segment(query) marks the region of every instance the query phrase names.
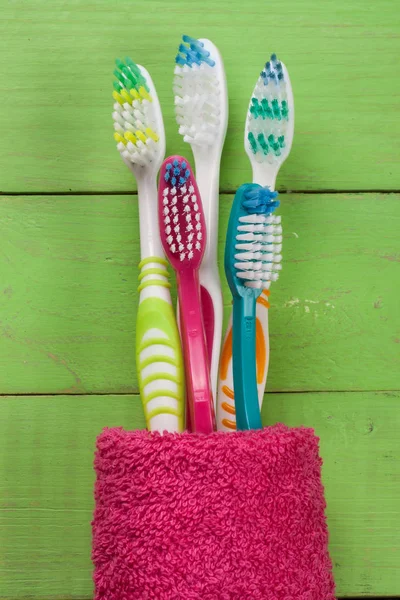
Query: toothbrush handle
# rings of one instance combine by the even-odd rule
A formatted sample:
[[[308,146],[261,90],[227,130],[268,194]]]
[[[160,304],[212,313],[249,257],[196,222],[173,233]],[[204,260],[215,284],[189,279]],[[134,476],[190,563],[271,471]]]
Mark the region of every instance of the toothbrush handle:
[[[210,377],[213,397],[216,401],[217,392],[218,370],[222,335],[223,313],[223,299],[217,261],[219,206],[219,170],[221,153],[213,155],[215,159],[211,162],[208,150],[199,149],[194,151],[196,167],[196,176],[206,221],[207,233],[207,242],[199,272],[199,276],[201,288],[201,303],[210,369]]]
[[[149,257],[140,263],[139,287],[140,297],[137,315],[136,342],[136,357],[139,388],[148,429],[154,431],[182,432],[184,428],[184,407],[185,403],[184,386],[184,371],[180,339],[169,291],[168,273],[165,259],[158,257]]]
[[[233,373],[235,396],[236,418],[237,428],[241,430],[262,428],[257,389],[256,356],[256,303],[253,296],[234,296],[233,303],[233,318],[232,337],[233,359]]]
[[[210,367],[210,375],[213,397],[216,400],[218,376],[218,368],[219,364],[222,335],[223,309],[223,300],[218,271],[210,265],[204,270],[200,269],[201,299],[201,304],[209,363]]]
[[[236,429],[235,404],[235,398],[233,377],[232,356],[232,314],[231,314],[224,340],[222,346],[218,380],[217,405],[217,430],[232,431]],[[262,406],[269,365],[269,328],[268,323],[269,303],[268,299],[270,291],[265,288],[257,300],[256,311],[256,357],[258,398],[260,410]]]
[[[187,394],[192,430],[197,433],[210,433],[215,430],[215,420],[207,353],[200,301],[200,289],[197,271],[188,270],[178,274],[178,289],[180,306],[181,332],[186,369]]]

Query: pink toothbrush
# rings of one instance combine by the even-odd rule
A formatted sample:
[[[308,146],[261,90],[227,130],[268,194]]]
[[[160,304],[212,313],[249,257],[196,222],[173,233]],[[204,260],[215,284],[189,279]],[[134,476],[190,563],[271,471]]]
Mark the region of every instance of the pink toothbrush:
[[[176,273],[180,310],[181,333],[186,372],[187,391],[190,421],[193,431],[199,433],[209,433],[215,430],[215,419],[205,336],[201,308],[199,276],[198,272],[200,267],[206,244],[206,228],[202,204],[196,181],[187,160],[180,156],[171,156],[161,165],[158,194],[160,236],[165,253]]]

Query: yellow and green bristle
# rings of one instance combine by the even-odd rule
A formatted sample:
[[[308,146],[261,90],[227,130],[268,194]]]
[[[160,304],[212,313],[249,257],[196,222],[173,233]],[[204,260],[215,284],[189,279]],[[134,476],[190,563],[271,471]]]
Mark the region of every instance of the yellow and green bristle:
[[[116,59],[116,68],[113,72],[115,79],[113,83],[113,97],[115,101],[113,115],[115,132],[114,137],[118,149],[125,158],[142,165],[147,162],[149,155],[154,148],[154,143],[158,142],[159,136],[152,126],[151,112],[150,108],[153,100],[150,93],[150,89],[146,80],[139,67],[129,57],[124,60]]]
[[[249,108],[247,134],[247,139],[251,152],[261,161],[274,162],[285,153],[285,138],[290,117],[290,109],[288,101],[284,71],[282,65],[275,54],[273,54],[261,73],[251,99]]]

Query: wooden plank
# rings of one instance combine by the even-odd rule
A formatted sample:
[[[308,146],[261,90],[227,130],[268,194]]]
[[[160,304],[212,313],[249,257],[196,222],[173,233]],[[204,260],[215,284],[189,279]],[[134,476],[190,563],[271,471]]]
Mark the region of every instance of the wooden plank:
[[[359,597],[397,595],[400,588],[400,573],[398,568],[400,557],[400,447],[398,441],[398,434],[400,423],[399,392],[374,393],[267,394],[263,408],[264,422],[270,424],[280,421],[290,426],[299,426],[303,424],[314,427],[321,440],[321,455],[324,461],[323,474],[326,493],[331,555],[334,565],[338,596]]]
[[[148,67],[154,78],[162,104],[166,126],[169,153],[190,152],[179,138],[173,114],[172,76],[174,56],[182,33],[211,38],[220,49],[225,61],[230,97],[230,121],[221,174],[221,191],[233,190],[250,177],[249,165],[243,150],[243,131],[248,102],[258,74],[271,52],[278,52],[290,69],[296,104],[296,131],[293,152],[278,181],[280,189],[305,190],[400,190],[400,172],[397,166],[400,125],[398,118],[400,81],[397,59],[400,49],[398,5],[395,1],[336,0],[334,4],[316,3],[312,0],[283,0],[266,6],[258,0],[247,0],[245,11],[240,0],[198,3],[169,0],[167,12],[163,0],[136,1],[133,9],[131,0],[87,0],[53,1],[22,0],[3,5],[0,36],[2,48],[0,99],[0,129],[1,191],[125,191],[134,189],[132,178],[117,155],[112,138],[111,114],[111,83],[114,57],[128,54]],[[240,32],[251,32],[251,39],[239,43]]]
[[[0,393],[120,393],[137,391],[134,351],[138,252],[139,248],[136,198],[127,196],[75,196],[66,198],[41,196],[0,198],[0,248],[2,279],[0,294]],[[400,316],[393,286],[399,277],[398,233],[400,226],[400,194],[287,195],[281,197],[284,228],[284,268],[279,281],[272,286],[270,319],[271,339],[271,361],[268,391],[347,390],[397,390],[400,367]],[[232,196],[222,195],[221,200],[220,261],[221,266],[226,227]],[[222,270],[226,320],[230,309],[230,299]]]
[[[28,598],[44,600],[90,598],[92,590],[90,558],[93,472],[92,466],[95,437],[104,426],[144,427],[144,421],[138,396],[110,396],[4,397],[0,399],[0,499],[0,598]],[[360,596],[367,597],[395,595],[400,588],[399,559],[400,480],[399,409],[400,393],[353,393],[267,394],[264,405],[264,424],[280,421],[295,426],[303,424],[314,427],[321,440],[321,454],[324,460],[323,474],[327,500],[331,551],[334,564],[338,596]]]

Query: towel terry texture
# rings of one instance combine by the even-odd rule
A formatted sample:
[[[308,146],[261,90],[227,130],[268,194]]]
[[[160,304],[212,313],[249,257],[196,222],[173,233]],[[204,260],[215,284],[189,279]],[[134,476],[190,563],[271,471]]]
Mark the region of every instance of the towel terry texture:
[[[95,465],[97,477],[95,489],[96,506],[93,523],[93,549],[95,600],[334,600],[334,587],[327,545],[328,537],[317,437],[311,429],[293,428],[278,425],[261,430],[229,433],[218,432],[207,436],[186,433],[161,435],[144,431],[127,432],[122,429],[105,429],[98,438]]]

